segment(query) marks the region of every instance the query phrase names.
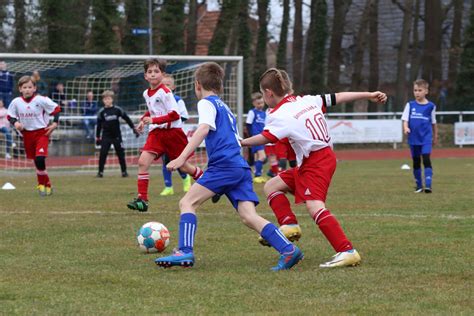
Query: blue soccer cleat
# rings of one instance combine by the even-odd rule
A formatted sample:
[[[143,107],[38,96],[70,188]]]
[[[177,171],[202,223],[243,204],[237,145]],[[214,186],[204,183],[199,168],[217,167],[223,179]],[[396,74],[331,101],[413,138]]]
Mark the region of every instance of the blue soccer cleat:
[[[281,255],[277,265],[278,266],[272,267],[272,271],[288,270],[290,269],[298,263],[304,258],[304,254],[301,251],[297,246],[294,246],[294,250],[290,253]]]
[[[194,264],[194,255],[191,251],[191,253],[185,253],[179,250],[174,250],[172,255],[155,259],[155,263],[159,266],[165,268],[169,268],[175,266],[188,267],[192,267]]]

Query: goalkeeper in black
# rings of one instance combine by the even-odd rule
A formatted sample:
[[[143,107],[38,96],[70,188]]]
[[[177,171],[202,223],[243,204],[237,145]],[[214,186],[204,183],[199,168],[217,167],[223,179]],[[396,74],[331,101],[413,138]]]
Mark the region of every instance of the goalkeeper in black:
[[[102,99],[104,106],[98,113],[97,119],[96,136],[96,145],[100,147],[99,167],[97,177],[102,178],[107,157],[111,145],[113,145],[119,160],[119,161],[123,178],[128,176],[126,164],[124,148],[122,146],[122,138],[119,119],[123,118],[133,131],[136,137],[139,137],[139,134],[130,118],[122,108],[113,105],[114,96],[114,92],[110,90],[107,90],[102,93]]]

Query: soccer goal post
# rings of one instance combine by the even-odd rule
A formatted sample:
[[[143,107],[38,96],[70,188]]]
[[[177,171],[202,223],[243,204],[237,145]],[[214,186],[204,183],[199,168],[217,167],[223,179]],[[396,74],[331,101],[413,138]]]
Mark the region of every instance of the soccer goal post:
[[[50,144],[48,168],[66,167],[81,168],[97,168],[99,150],[95,145],[95,132],[96,112],[93,107],[95,101],[98,111],[102,106],[101,95],[104,90],[112,90],[115,94],[114,104],[125,110],[136,124],[146,110],[146,105],[143,98],[143,92],[148,86],[144,78],[144,61],[152,57],[166,60],[168,65],[165,71],[173,76],[176,87],[174,93],[182,98],[186,105],[190,118],[183,126],[189,138],[197,126],[197,100],[194,91],[194,72],[203,63],[212,61],[221,65],[225,72],[224,89],[221,97],[229,106],[237,117],[240,133],[243,127],[243,58],[239,56],[185,56],[107,55],[35,54],[9,54],[1,53],[0,58],[7,65],[5,70],[0,69],[0,92],[8,88],[8,78],[13,79],[13,88],[10,95],[4,93],[0,95],[5,99],[8,107],[10,99],[18,96],[17,82],[20,77],[38,72],[40,77],[37,83],[38,93],[49,97],[61,105],[62,109],[59,127],[52,135]],[[26,160],[21,136],[10,128],[12,142],[9,142],[5,133],[0,133],[0,168],[10,170],[32,168],[32,163]],[[137,162],[139,152],[146,139],[146,132],[137,139],[128,126],[123,121],[121,127],[127,162],[132,165]],[[205,148],[199,148],[194,157],[194,163],[204,166],[206,162]],[[118,167],[118,162],[112,149],[105,168]]]

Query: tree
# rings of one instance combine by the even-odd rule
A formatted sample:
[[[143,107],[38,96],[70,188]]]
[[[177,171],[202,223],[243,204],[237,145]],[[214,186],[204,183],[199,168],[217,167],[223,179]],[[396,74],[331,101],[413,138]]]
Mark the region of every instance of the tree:
[[[369,91],[375,91],[379,89],[379,57],[378,50],[379,52],[378,43],[378,0],[370,0],[369,27],[369,34],[370,38],[369,45],[369,78],[368,87]],[[377,112],[378,108],[377,103],[369,102],[368,108],[368,112]]]
[[[346,15],[353,0],[334,0],[334,14],[332,28],[331,33],[331,37],[328,60],[328,80],[327,84],[329,88],[329,91],[333,92],[339,90],[339,84],[340,68],[342,60],[341,49],[342,39],[344,32],[344,28]]]
[[[281,24],[281,28],[279,41],[277,53],[277,58],[276,65],[277,63],[277,68],[282,69],[287,69],[287,41],[288,33],[289,19],[290,7],[289,0],[283,0],[283,15]]]
[[[310,94],[323,93],[325,89],[325,47],[328,35],[326,22],[327,18],[327,4],[326,0],[311,0],[311,19],[307,34],[307,40],[305,52],[304,83],[303,82],[304,92]]]
[[[185,0],[164,0],[161,10],[159,23],[161,38],[158,50],[160,54],[179,55],[184,54],[184,23],[185,17],[184,10]]]
[[[244,68],[243,72],[244,80],[244,106],[251,106],[252,79],[252,65],[251,56],[252,34],[249,27],[248,22],[249,0],[241,0],[240,10],[238,16],[238,45],[237,54],[243,57],[244,61]]]
[[[407,95],[406,86],[406,66],[408,59],[408,50],[410,33],[412,18],[413,4],[413,0],[405,0],[403,8],[403,20],[401,32],[401,38],[399,47],[398,51],[397,66],[397,77],[396,81],[395,104],[395,109],[400,109],[406,101],[406,93]]]
[[[269,0],[257,0],[258,5],[257,9],[258,17],[258,25],[259,25],[257,42],[255,63],[254,72],[254,78],[253,89],[257,91],[259,90],[259,80],[260,76],[266,70],[267,64],[266,51],[268,39],[268,32],[267,28],[268,22],[268,10]]]
[[[423,57],[423,79],[424,79],[430,82],[441,79],[441,64],[442,24],[443,20],[442,13],[441,0],[425,0],[425,42]]]
[[[293,54],[292,58],[293,62],[292,65],[293,75],[293,79],[294,87],[296,91],[302,90],[302,74],[303,46],[302,23],[302,0],[294,0],[294,15],[293,42]]]
[[[448,76],[448,96],[454,92],[454,85],[457,76],[460,56],[461,52],[461,30],[462,26],[463,4],[463,0],[454,0],[454,13],[450,45],[449,53]]]
[[[418,30],[418,26],[420,18],[420,0],[415,0],[415,8],[413,21],[412,36],[412,47],[410,65],[410,81],[413,82],[417,79],[421,63],[422,54],[421,53],[422,49],[420,46],[419,35]]]
[[[194,55],[196,47],[197,33],[197,18],[198,10],[199,4],[198,6],[197,0],[189,0],[189,10],[187,22],[186,27],[186,42],[185,53],[188,55]]]
[[[461,54],[461,60],[459,73],[456,82],[456,98],[455,98],[458,109],[471,109],[474,105],[474,89],[472,89],[474,78],[474,1],[472,1],[470,12],[469,25],[465,32],[464,37],[463,50]]]
[[[114,54],[121,53],[121,38],[119,22],[120,22],[117,5],[114,0],[94,0],[92,3],[92,11],[94,19],[92,23],[90,47],[90,53],[109,54]]]
[[[7,51],[5,37],[6,39],[6,35],[3,27],[2,27],[7,18],[7,6],[5,5],[1,5],[0,8],[0,52],[5,52]]]
[[[225,50],[229,43],[230,39],[229,34],[231,34],[235,18],[238,14],[240,7],[240,1],[227,0],[223,0],[222,2],[220,15],[209,48],[208,55],[224,55]]]
[[[14,31],[13,50],[18,53],[24,52],[26,47],[25,38],[25,34],[27,34],[26,24],[25,11],[25,0],[14,0],[14,12],[15,16],[14,23],[13,28],[14,26]]]
[[[367,37],[367,33],[370,11],[370,0],[366,0],[364,8],[359,24],[359,28],[354,38],[355,48],[354,52],[353,65],[353,70],[351,78],[351,91],[359,91],[363,80],[362,72],[363,64],[363,59],[366,45]],[[347,112],[353,112],[354,108],[354,103],[349,103],[346,107]]]
[[[46,30],[46,51],[49,53],[81,53],[85,52],[84,45],[86,41],[86,33],[88,24],[90,0],[72,0],[68,1],[54,0],[40,0],[41,20]]]
[[[127,54],[143,54],[147,52],[147,41],[148,37],[141,35],[133,35],[132,31],[136,28],[148,28],[148,6],[146,1],[140,0],[126,0],[124,8],[125,10],[125,21],[123,41],[123,51]]]

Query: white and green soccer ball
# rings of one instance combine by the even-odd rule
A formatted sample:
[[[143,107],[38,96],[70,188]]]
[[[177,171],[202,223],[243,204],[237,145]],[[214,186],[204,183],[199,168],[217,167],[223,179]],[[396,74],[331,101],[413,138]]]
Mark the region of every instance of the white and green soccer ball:
[[[161,223],[157,222],[148,222],[143,225],[137,232],[137,239],[138,245],[141,250],[146,253],[151,253],[160,252],[164,251],[169,244],[170,240],[170,234],[166,226]]]

